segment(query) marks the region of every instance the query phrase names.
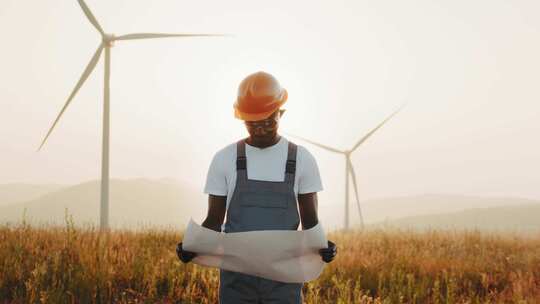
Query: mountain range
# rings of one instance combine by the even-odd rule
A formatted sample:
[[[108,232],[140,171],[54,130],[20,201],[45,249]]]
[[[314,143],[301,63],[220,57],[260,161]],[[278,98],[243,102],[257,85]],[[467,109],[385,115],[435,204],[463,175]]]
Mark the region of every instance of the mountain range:
[[[540,230],[540,201],[513,197],[487,197],[446,194],[426,194],[420,195],[382,198],[362,201],[361,205],[365,221],[369,227],[389,226],[424,229],[429,228],[443,228],[505,230]],[[191,217],[199,224],[206,216],[207,204],[206,195],[173,179],[152,179],[144,178],[124,179],[112,178],[110,182],[110,227],[115,228],[141,229],[145,227],[170,227],[183,230]],[[11,224],[20,223],[26,210],[25,220],[32,225],[66,225],[65,211],[71,215],[76,226],[99,226],[100,194],[100,180],[93,180],[73,185],[47,184],[42,185],[30,184],[8,184],[0,185],[0,224]],[[334,222],[341,228],[339,219],[341,206],[329,205],[323,200],[319,206],[319,218],[324,223]],[[356,207],[352,205],[350,210],[355,217]],[[339,211],[338,215],[329,211]]]

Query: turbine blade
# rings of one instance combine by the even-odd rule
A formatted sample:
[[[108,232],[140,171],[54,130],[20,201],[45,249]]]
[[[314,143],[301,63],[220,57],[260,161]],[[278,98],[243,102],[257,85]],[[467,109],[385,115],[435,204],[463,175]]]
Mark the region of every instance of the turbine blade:
[[[395,111],[384,120],[382,122],[369,132],[357,142],[351,150],[351,152],[355,150],[358,146],[364,142],[380,128],[392,117],[403,108],[404,105],[403,105]]]
[[[92,25],[103,35],[104,35],[104,32],[97,20],[89,8],[83,0],[78,0],[78,2],[86,16]]]
[[[334,148],[309,140],[302,137],[291,134],[287,132],[280,132],[286,135],[294,137],[302,140],[307,142],[324,149],[328,150],[332,152],[339,153],[343,154],[345,152]]]
[[[364,222],[362,213],[360,205],[358,192],[356,178],[355,171],[352,163],[349,157],[347,160],[349,164],[350,171],[352,178],[354,189],[356,200],[357,205],[361,223],[361,227],[363,228],[364,226]]]
[[[114,38],[116,39],[114,40],[124,40],[147,39],[162,38],[177,37],[212,37],[229,36],[231,35],[221,34],[184,34],[162,33],[133,33],[131,34],[122,35]]]
[[[57,117],[38,149],[38,152],[44,144],[54,128],[62,115],[80,88],[94,69],[99,59],[103,49],[103,45],[101,43],[100,45],[92,57],[75,86]]]

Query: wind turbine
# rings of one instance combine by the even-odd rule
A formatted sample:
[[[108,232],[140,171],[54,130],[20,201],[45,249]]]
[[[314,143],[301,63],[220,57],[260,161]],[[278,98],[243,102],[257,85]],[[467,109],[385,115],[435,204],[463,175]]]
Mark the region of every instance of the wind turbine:
[[[109,228],[109,123],[110,79],[110,49],[115,41],[149,39],[175,37],[192,37],[215,36],[228,36],[219,34],[185,34],[163,33],[134,33],[117,36],[105,32],[96,19],[89,8],[83,0],[78,0],[79,5],[90,22],[97,30],[101,34],[102,40],[94,54],[87,65],[63,107],[46,135],[37,151],[39,151],[44,144],[64,112],[78,91],[97,65],[103,50],[105,51],[104,66],[104,99],[103,122],[102,159],[100,221],[101,230]]]
[[[319,147],[335,153],[341,154],[345,156],[345,208],[344,215],[345,221],[344,225],[346,230],[350,229],[349,228],[349,175],[351,176],[354,187],[355,196],[362,229],[364,228],[364,222],[359,200],[356,178],[354,167],[351,161],[351,154],[363,143],[370,137],[380,128],[393,116],[403,108],[404,104],[385,119],[378,125],[360,139],[351,149],[347,150],[341,150],[318,143],[289,133],[283,132],[284,134],[292,136],[312,144]]]

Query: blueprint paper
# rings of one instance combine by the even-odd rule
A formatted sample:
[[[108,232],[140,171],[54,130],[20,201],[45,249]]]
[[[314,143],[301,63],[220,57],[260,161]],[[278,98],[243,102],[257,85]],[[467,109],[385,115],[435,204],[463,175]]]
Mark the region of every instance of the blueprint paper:
[[[222,233],[200,226],[190,219],[182,240],[184,250],[196,252],[197,256],[191,262],[205,266],[214,267],[261,277],[278,281],[292,283],[306,282],[316,279],[321,273],[325,265],[317,250],[327,247],[327,240],[320,222],[315,226],[307,230],[272,230],[226,233]]]

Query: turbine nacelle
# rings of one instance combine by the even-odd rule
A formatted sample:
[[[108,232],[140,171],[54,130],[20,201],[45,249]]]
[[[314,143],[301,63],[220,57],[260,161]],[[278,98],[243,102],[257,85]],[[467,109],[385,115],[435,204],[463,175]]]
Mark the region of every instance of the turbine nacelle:
[[[114,34],[104,34],[102,38],[102,42],[105,47],[110,47],[114,46],[114,41],[115,43],[116,38]]]

